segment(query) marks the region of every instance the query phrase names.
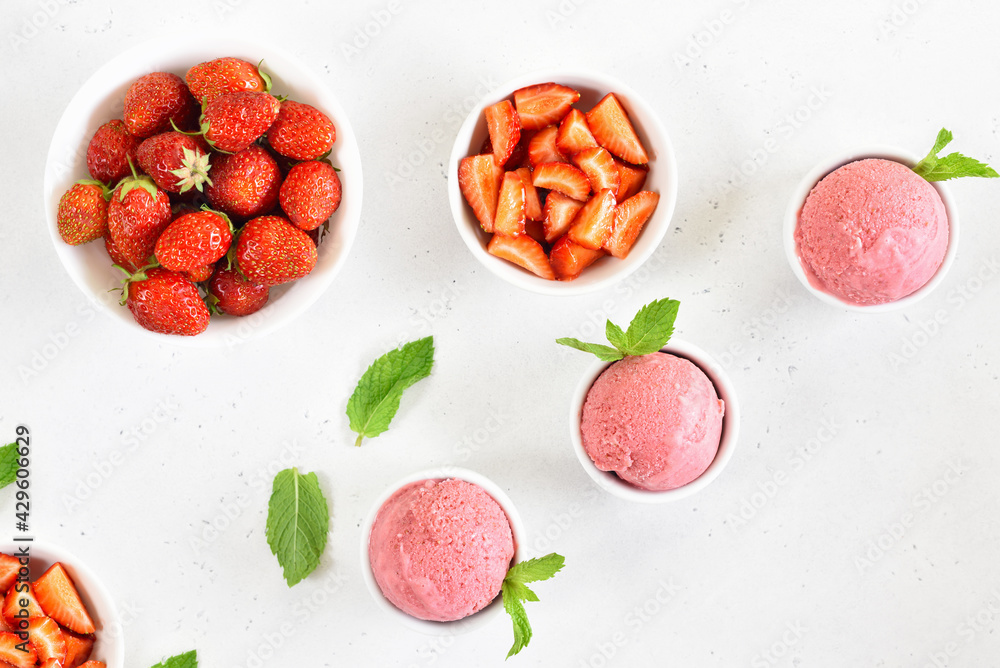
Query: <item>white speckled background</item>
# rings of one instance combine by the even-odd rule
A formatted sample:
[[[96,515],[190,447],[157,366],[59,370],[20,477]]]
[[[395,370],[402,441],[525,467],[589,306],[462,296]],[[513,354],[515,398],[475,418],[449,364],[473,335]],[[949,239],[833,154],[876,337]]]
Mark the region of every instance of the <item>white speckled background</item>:
[[[990,666],[1000,652],[1000,460],[993,421],[999,405],[1000,183],[969,180],[951,184],[964,223],[958,257],[940,291],[909,309],[882,315],[853,315],[821,304],[797,284],[779,242],[782,216],[795,184],[818,160],[854,147],[884,142],[923,154],[943,124],[955,133],[954,149],[1000,164],[996,35],[1000,6],[978,2],[733,0],[705,3],[483,2],[358,2],[214,0],[155,11],[142,2],[7,0],[2,11],[3,216],[0,225],[0,440],[11,440],[19,422],[33,429],[34,532],[77,553],[103,578],[126,615],[126,666],[140,668],[194,647],[207,667],[502,665],[512,634],[505,617],[470,635],[435,640],[407,630],[378,611],[359,576],[360,522],[386,485],[420,468],[456,464],[484,473],[509,493],[527,526],[530,554],[558,551],[568,558],[564,574],[535,588],[542,600],[527,607],[537,635],[511,666]],[[50,135],[76,88],[107,60],[147,37],[172,32],[250,32],[307,62],[327,79],[351,117],[361,148],[366,188],[361,229],[347,265],[328,294],[300,319],[264,339],[211,352],[149,341],[94,311],[57,262],[43,217],[40,186]],[[631,84],[661,115],[677,148],[681,187],[675,221],[652,269],[592,296],[558,299],[520,292],[482,270],[463,245],[450,219],[443,166],[464,113],[485,89],[528,70],[557,65],[598,68]],[[566,419],[570,394],[589,359],[554,345],[557,336],[586,334],[608,316],[625,323],[642,304],[665,295],[682,300],[677,333],[723,361],[741,395],[744,419],[737,454],[718,480],[690,501],[641,507],[599,493],[571,452]],[[319,570],[289,591],[263,536],[272,473],[291,464],[317,472],[332,509],[332,534]],[[435,373],[407,392],[391,431],[356,450],[343,409],[365,365],[398,341],[428,334],[438,343]],[[13,496],[0,491],[0,534],[13,534]],[[375,35],[353,53],[346,49],[365,27]],[[405,165],[422,146],[431,153],[417,168]]]

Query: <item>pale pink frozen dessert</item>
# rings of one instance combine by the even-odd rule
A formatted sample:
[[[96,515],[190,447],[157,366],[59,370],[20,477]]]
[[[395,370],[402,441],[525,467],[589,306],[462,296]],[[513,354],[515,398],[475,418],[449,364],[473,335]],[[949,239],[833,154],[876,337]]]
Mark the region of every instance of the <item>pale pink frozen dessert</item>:
[[[453,478],[444,480],[424,480],[401,487],[381,506],[374,521],[369,539],[369,558],[374,577],[384,596],[399,609],[416,618],[432,621],[455,621],[479,611],[496,598],[513,559],[515,547],[509,520],[500,505],[479,485]]]
[[[678,488],[698,478],[712,463],[720,445],[724,407],[713,384],[700,368],[688,360],[658,351],[649,355],[624,358],[608,367],[597,379],[589,390],[582,409],[581,432],[583,446],[599,470],[616,472],[622,479],[642,489],[662,491]]]
[[[891,302],[911,294],[926,284],[942,264],[948,246],[949,226],[945,205],[937,191],[931,184],[901,163],[882,159],[864,159],[843,166],[824,177],[808,195],[799,216],[795,240],[802,266],[814,287],[852,304],[871,305]]]

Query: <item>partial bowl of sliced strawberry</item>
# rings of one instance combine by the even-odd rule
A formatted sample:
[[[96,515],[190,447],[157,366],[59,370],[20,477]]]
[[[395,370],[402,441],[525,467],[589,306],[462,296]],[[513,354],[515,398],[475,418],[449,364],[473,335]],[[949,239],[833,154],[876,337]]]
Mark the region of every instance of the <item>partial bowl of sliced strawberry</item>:
[[[43,190],[44,203],[56,253],[72,280],[95,307],[131,329],[161,340],[204,347],[231,346],[264,335],[293,320],[321,297],[345,264],[360,223],[362,196],[362,167],[358,145],[347,114],[321,73],[270,45],[232,37],[179,40],[174,36],[149,41],[118,55],[93,74],[71,100],[56,127],[48,153]],[[307,161],[336,167],[333,177],[323,173],[326,191],[334,191],[338,202],[323,211],[333,210],[326,221],[309,219],[307,233],[315,245],[305,258],[299,243],[286,254],[304,257],[298,279],[268,286],[266,303],[247,316],[231,315],[248,309],[215,309],[208,279],[217,271],[229,270],[229,255],[211,264],[180,272],[212,312],[209,322],[179,322],[170,330],[183,336],[152,332],[133,317],[133,311],[119,304],[123,274],[112,265],[119,264],[135,276],[138,266],[128,258],[146,254],[165,226],[150,225],[152,238],[136,244],[118,243],[133,230],[119,220],[123,206],[108,204],[104,241],[92,231],[100,206],[60,215],[59,199],[76,183],[96,170],[101,178],[116,179],[128,173],[127,157],[140,172],[156,161],[135,154],[145,140],[147,153],[163,144],[180,164],[139,179],[153,190],[169,195],[172,219],[193,211],[207,199],[212,209],[228,214],[233,223],[233,250],[245,222],[256,216],[295,217],[283,207],[314,200],[307,178],[287,187],[279,203],[279,188],[292,166]],[[187,101],[166,119],[145,119],[157,141],[130,135],[127,127],[137,127],[131,116],[144,116],[143,96],[126,96],[134,82],[152,72],[170,73],[166,81],[194,100],[212,105],[212,111],[202,118],[212,121],[210,132],[184,144],[173,128],[187,132],[198,131],[198,114],[190,115]],[[247,137],[220,137],[227,111],[245,97],[254,103],[263,98],[268,116],[248,134],[251,146],[229,159],[221,150],[231,140],[247,141]],[[262,184],[223,173],[223,162],[252,162],[262,152],[272,164],[272,183]],[[241,91],[226,91],[226,76],[256,77],[261,73],[270,75]],[[95,138],[98,129],[123,116],[126,122],[111,125]],[[71,245],[62,239],[67,238],[90,242]],[[284,103],[264,91],[289,98]],[[149,311],[168,310],[153,303]],[[86,228],[79,235],[73,226]],[[117,182],[104,184],[114,190]]]
[[[94,573],[72,554],[63,548],[43,541],[36,541],[0,545],[0,589],[4,598],[0,622],[0,660],[14,666],[50,665],[47,661],[55,659],[59,665],[69,668],[83,665],[89,661],[112,668],[122,668],[125,664],[123,623],[110,593]],[[23,653],[11,645],[21,631],[29,634],[29,653]]]
[[[474,256],[492,273],[517,287],[544,294],[565,295],[584,294],[612,286],[639,268],[659,247],[671,225],[677,194],[677,164],[669,135],[653,109],[629,85],[602,73],[549,69],[520,76],[497,88],[474,107],[458,132],[449,163],[449,201],[458,232]]]

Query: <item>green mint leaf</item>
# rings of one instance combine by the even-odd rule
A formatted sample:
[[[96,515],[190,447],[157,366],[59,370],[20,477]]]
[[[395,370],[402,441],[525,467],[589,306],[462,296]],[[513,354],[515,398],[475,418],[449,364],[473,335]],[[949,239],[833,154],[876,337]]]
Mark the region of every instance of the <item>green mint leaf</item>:
[[[284,577],[290,588],[310,574],[318,565],[326,544],[329,527],[329,511],[315,473],[300,474],[295,467],[279,472],[274,478],[272,492],[269,502],[266,529],[267,542],[282,568]]]
[[[943,127],[939,132],[931,150],[912,170],[927,181],[942,181],[956,178],[969,177],[998,178],[998,173],[986,164],[974,159],[956,152],[938,158],[938,153],[952,140],[953,134]]]
[[[636,356],[649,354],[659,351],[669,340],[672,334],[679,305],[679,301],[668,299],[660,299],[644,306],[636,315],[630,324],[626,333],[626,347],[622,350],[625,354]]]
[[[516,563],[508,571],[501,588],[504,608],[512,619],[514,636],[514,642],[507,655],[507,659],[518,653],[529,644],[533,633],[523,605],[523,601],[539,601],[537,595],[525,583],[549,579],[564,567],[564,557],[555,553],[551,553],[546,556]]]
[[[623,354],[615,348],[600,344],[582,342],[574,338],[559,338],[555,342],[581,351],[591,353],[595,355],[603,361],[610,362],[617,361],[623,358]]]
[[[516,563],[508,571],[506,579],[520,583],[526,583],[544,580],[551,578],[563,568],[565,562],[564,557],[556,553],[551,553],[542,557]]]
[[[354,445],[360,446],[364,437],[375,437],[386,431],[397,411],[404,390],[431,373],[434,352],[433,337],[427,337],[408,343],[376,359],[369,367],[359,381],[346,407],[352,430],[359,435]]]
[[[151,668],[197,668],[197,657],[196,650],[192,650],[188,652],[166,659],[162,662],[155,665]]]
[[[0,447],[0,488],[3,488],[15,482],[19,468],[19,463],[18,446],[16,442]]]
[[[620,351],[626,346],[626,336],[621,327],[615,324],[609,319],[606,325],[606,337],[611,344]]]
[[[528,620],[523,604],[519,598],[511,593],[511,585],[505,580],[502,585],[502,597],[504,608],[512,620],[513,627],[514,641],[505,658],[509,658],[519,652],[528,645],[533,634],[532,629]]]

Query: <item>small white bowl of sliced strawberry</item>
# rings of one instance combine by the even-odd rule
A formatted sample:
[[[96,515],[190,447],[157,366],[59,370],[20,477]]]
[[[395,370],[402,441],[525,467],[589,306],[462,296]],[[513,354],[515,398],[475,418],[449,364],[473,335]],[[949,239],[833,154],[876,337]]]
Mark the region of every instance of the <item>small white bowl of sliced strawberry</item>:
[[[113,599],[93,573],[62,548],[39,541],[3,546],[0,551],[0,665],[18,668],[122,668],[124,664],[124,641],[120,622]]]
[[[658,248],[670,226],[677,194],[676,160],[668,134],[652,109],[629,87],[608,75],[555,70],[531,73],[508,82],[484,98],[466,119],[456,138],[449,167],[449,199],[458,231],[474,255],[493,273],[518,287],[545,294],[583,294],[613,285],[637,269]]]

